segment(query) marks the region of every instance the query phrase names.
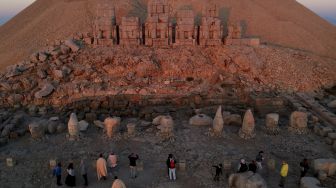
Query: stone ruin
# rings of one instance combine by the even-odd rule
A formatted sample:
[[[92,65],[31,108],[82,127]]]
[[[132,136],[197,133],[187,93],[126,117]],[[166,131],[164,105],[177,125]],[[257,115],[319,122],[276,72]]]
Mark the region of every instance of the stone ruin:
[[[97,46],[111,46],[117,44],[117,30],[115,12],[114,8],[111,5],[107,4],[98,4],[97,7],[96,18],[95,18],[93,31],[94,35],[94,45]]]
[[[212,6],[207,8],[203,10],[203,12],[200,29],[199,38],[199,44],[202,46],[218,46],[222,44],[223,36],[223,24],[222,26],[221,21],[219,18],[219,10],[217,6],[216,5],[212,5]]]
[[[200,27],[199,25],[195,25],[195,15],[193,10],[186,9],[178,10],[176,14],[176,25],[173,26],[171,19],[171,7],[168,0],[150,0],[147,5],[147,18],[146,23],[142,24],[139,17],[122,17],[120,25],[117,24],[114,7],[110,3],[98,4],[96,16],[93,29],[93,40],[88,35],[84,37],[86,44],[92,44],[92,40],[95,46],[111,46],[119,44],[123,46],[137,46],[139,45],[154,46],[184,45],[188,46],[192,45],[209,46],[219,46],[224,44],[224,37],[225,41],[225,45],[243,45],[256,46],[260,45],[260,40],[257,38],[243,38],[243,32],[242,23],[238,22],[234,24],[230,24],[228,28],[228,36],[225,38],[224,34],[224,28],[221,20],[219,17],[219,8],[217,5],[213,4],[203,9]]]
[[[230,24],[228,27],[228,35],[225,40],[225,45],[242,45],[255,46],[259,46],[260,44],[260,39],[258,38],[243,38],[243,30],[242,23],[240,22],[238,22],[234,24]]]
[[[169,45],[172,41],[172,25],[170,21],[169,20],[169,9],[170,9],[169,5],[168,0],[150,0],[148,3],[148,12],[147,19],[145,25],[145,45],[148,46],[165,46]]]
[[[195,25],[194,12],[191,10],[179,10],[177,13],[177,21],[175,39],[175,45],[195,45],[196,43],[197,32],[197,28]]]
[[[142,44],[143,41],[142,36],[142,30],[140,20],[138,17],[122,17],[120,28],[120,45],[127,46],[136,46]]]

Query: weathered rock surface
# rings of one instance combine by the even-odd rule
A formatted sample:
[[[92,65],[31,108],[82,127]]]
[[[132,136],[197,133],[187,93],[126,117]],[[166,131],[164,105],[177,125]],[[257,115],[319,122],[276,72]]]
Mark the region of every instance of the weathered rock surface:
[[[302,179],[301,177],[300,184],[300,188],[324,188],[321,185],[320,181],[317,179],[313,177],[303,177]]]
[[[245,114],[243,120],[242,126],[240,130],[239,131],[239,136],[244,139],[250,139],[255,137],[256,136],[255,129],[255,122],[254,117],[252,113],[251,109],[248,109]]]
[[[308,120],[307,113],[303,112],[295,111],[294,113],[293,111],[290,117],[289,130],[298,134],[303,134],[307,132],[307,126]]]
[[[208,126],[212,125],[213,121],[212,118],[204,114],[198,114],[194,116],[189,119],[189,123],[190,125],[199,126]]]
[[[265,181],[258,173],[254,173],[250,171],[243,173],[239,173],[230,175],[229,180],[229,188],[267,188],[267,185]]]
[[[47,96],[51,94],[54,90],[55,89],[53,85],[49,83],[47,83],[43,85],[41,89],[40,91],[39,89],[39,91],[35,93],[35,98],[38,98],[39,99]]]
[[[82,120],[78,122],[78,126],[80,131],[86,131],[88,129],[89,123],[84,120]]]
[[[80,48],[80,46],[76,44],[73,40],[67,40],[63,43],[70,48],[73,52],[77,52]]]
[[[332,176],[335,175],[336,171],[336,159],[332,158],[328,158],[330,159],[315,159],[313,162],[313,166],[316,173],[317,171],[317,173],[321,171],[325,172],[328,176]]]
[[[327,104],[328,106],[328,107],[332,108],[336,108],[336,100],[334,100],[332,101]]]

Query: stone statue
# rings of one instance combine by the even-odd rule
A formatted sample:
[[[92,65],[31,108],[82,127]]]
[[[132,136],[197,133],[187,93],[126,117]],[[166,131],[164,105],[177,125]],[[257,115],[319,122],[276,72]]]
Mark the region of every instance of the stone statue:
[[[120,123],[120,118],[116,117],[110,118],[112,117],[109,117],[105,119],[104,123],[106,132],[108,137],[111,138],[113,137],[114,133],[119,125]]]
[[[255,137],[256,136],[255,129],[255,122],[251,109],[248,109],[245,114],[243,120],[242,128],[239,131],[239,136],[244,139],[250,139]]]
[[[71,137],[75,138],[79,136],[79,132],[78,121],[77,117],[75,113],[71,113],[70,118],[68,122],[68,129],[70,137]]]
[[[220,135],[222,133],[223,129],[224,122],[223,119],[222,110],[221,106],[219,106],[216,113],[215,117],[213,121],[213,130],[215,134],[216,135]]]

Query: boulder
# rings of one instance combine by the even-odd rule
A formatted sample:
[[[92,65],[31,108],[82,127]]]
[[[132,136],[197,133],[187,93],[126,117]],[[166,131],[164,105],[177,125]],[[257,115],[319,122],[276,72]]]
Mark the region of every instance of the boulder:
[[[93,121],[93,124],[98,127],[104,129],[105,128],[104,123],[98,120],[94,120],[96,121]]]
[[[108,137],[111,138],[112,138],[114,134],[117,130],[119,125],[120,125],[120,118],[118,117],[109,117],[104,120],[105,129]]]
[[[199,126],[208,126],[212,125],[213,121],[212,118],[204,114],[198,114],[194,116],[189,119],[189,123],[190,125]]]
[[[152,120],[152,124],[155,125],[160,125],[161,121],[161,120],[164,116],[165,115],[160,115],[156,117]]]
[[[88,129],[89,123],[84,120],[82,120],[78,122],[79,130],[82,131],[86,131]]]
[[[307,133],[307,124],[308,120],[307,113],[303,112],[295,111],[294,113],[293,111],[290,117],[290,121],[289,130],[298,134],[302,134]]]
[[[313,166],[316,173],[319,173],[321,171],[325,172],[328,176],[332,176],[335,175],[336,171],[336,160],[334,158],[331,158],[327,159],[315,159],[313,162]]]
[[[37,121],[30,123],[28,127],[29,127],[29,130],[31,134],[32,138],[37,139],[42,138],[45,134],[45,126],[40,122],[42,121],[38,122]]]
[[[48,55],[46,53],[42,52],[40,52],[38,58],[39,56],[39,60],[42,62],[46,61],[48,59]]]
[[[58,69],[54,70],[53,69],[53,74],[55,78],[60,79],[64,77],[65,75],[62,70],[56,70]]]
[[[49,83],[45,83],[42,87],[38,92],[36,92],[34,96],[39,99],[47,96],[51,94],[54,90],[55,89],[53,85]]]
[[[229,188],[267,188],[267,185],[265,181],[258,173],[254,173],[250,171],[243,173],[231,174],[228,181],[229,181]]]
[[[251,109],[248,109],[245,114],[244,117],[241,129],[239,131],[239,136],[244,139],[250,139],[255,137],[256,136],[255,129],[255,122]]]
[[[336,100],[334,100],[330,102],[326,105],[331,108],[336,108]]]
[[[73,52],[77,52],[80,48],[80,46],[76,44],[73,40],[69,39],[70,40],[66,40],[64,43],[66,46],[70,48]]]
[[[322,188],[322,187],[319,180],[313,177],[304,177],[300,179],[300,188]]]
[[[78,121],[77,117],[75,113],[71,113],[70,118],[68,122],[68,130],[70,137],[78,137],[79,135],[79,130]]]
[[[222,113],[222,109],[221,106],[219,106],[216,113],[215,117],[213,121],[213,129],[214,133],[219,135],[220,134],[222,133],[223,129],[224,122]]]

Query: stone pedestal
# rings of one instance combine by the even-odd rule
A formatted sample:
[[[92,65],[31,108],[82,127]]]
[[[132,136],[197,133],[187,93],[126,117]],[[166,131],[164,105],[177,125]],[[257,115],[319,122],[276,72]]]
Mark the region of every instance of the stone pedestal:
[[[279,119],[279,114],[273,113],[271,113],[266,115],[266,127],[265,127],[268,134],[274,135],[278,134],[280,130],[278,125]]]
[[[129,136],[130,134],[130,136],[135,134],[136,129],[135,131],[136,125],[135,123],[130,123],[128,124],[127,125],[127,132]]]
[[[308,120],[307,115],[305,112],[302,112],[296,111],[291,114],[290,119],[289,131],[299,134],[303,134],[307,133],[308,130],[307,125]]]
[[[244,116],[243,121],[242,127],[239,131],[239,136],[244,139],[250,139],[255,137],[256,136],[255,129],[255,122],[251,109],[247,110]]]

